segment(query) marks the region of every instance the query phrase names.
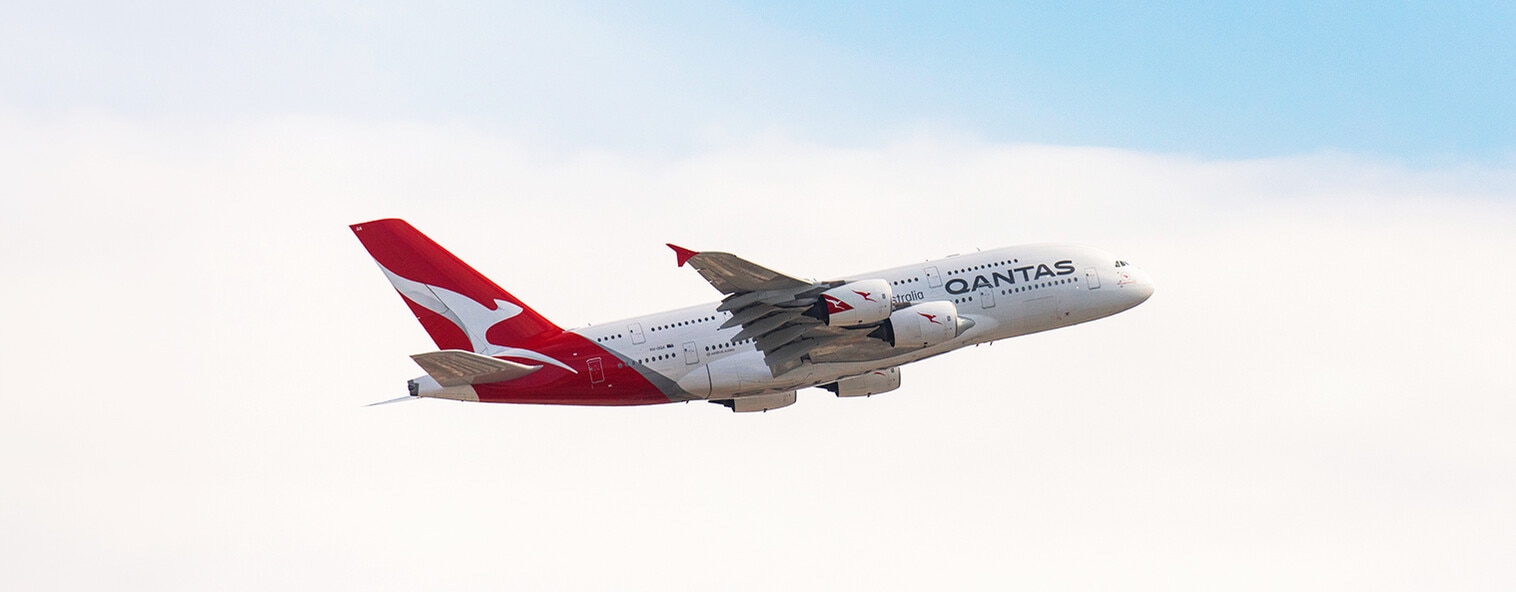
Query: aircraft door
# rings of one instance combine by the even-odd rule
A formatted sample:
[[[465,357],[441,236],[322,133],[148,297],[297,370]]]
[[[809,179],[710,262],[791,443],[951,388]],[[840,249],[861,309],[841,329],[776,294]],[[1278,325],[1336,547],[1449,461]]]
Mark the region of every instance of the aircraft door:
[[[628,326],[628,330],[631,336],[632,343],[639,345],[645,343],[646,339],[642,327],[640,323],[633,323]]]
[[[932,288],[939,288],[943,284],[938,269],[934,266],[928,266],[923,270],[928,282],[928,286]]]
[[[604,382],[605,378],[602,361],[600,357],[587,359],[590,380],[591,384],[598,384]]]
[[[996,304],[994,290],[991,288],[987,287],[979,289],[976,296],[979,301],[983,309],[987,309],[994,308]]]
[[[1094,290],[1100,288],[1100,280],[1096,267],[1090,267],[1085,269],[1086,277],[1086,284],[1089,290]]]
[[[695,342],[686,342],[683,344],[685,363],[688,365],[692,365],[698,363],[699,359],[697,350],[697,346]]]

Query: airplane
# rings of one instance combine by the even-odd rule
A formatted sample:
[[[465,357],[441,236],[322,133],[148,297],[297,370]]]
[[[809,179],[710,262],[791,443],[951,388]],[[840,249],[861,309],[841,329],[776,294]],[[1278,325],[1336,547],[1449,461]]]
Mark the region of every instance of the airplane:
[[[1039,244],[994,249],[822,281],[797,279],[723,252],[693,250],[670,244],[679,267],[690,266],[725,297],[715,302],[565,331],[401,219],[382,219],[349,226],[440,350],[410,356],[427,374],[409,381],[407,399],[434,398],[464,401],[564,405],[623,406],[702,401],[720,404],[735,412],[763,412],[794,404],[798,389],[820,387],[840,397],[868,396],[899,389],[903,365],[966,347],[1087,322],[1131,309],[1150,298],[1155,287],[1147,272],[1102,250],[1080,246]]]

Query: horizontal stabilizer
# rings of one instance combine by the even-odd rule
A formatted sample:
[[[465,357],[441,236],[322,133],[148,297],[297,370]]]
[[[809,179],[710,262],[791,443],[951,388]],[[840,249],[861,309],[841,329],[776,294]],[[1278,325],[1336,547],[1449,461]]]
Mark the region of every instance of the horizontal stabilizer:
[[[461,350],[445,350],[414,355],[410,357],[442,386],[448,387],[499,382],[521,378],[538,370],[542,366],[521,364]]]

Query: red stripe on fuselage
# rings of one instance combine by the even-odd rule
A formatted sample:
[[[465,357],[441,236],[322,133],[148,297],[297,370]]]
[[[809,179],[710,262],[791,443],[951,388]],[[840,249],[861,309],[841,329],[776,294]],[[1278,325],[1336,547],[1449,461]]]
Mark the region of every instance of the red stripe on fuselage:
[[[496,383],[481,384],[474,387],[481,402],[522,403],[603,406],[623,406],[668,403],[674,401],[635,369],[624,364],[620,358],[585,337],[568,331],[556,336],[534,342],[530,349],[560,361],[576,370],[576,374],[553,365],[530,359],[498,356],[516,362],[543,366],[540,370],[520,379]],[[600,358],[604,380],[593,384],[588,360]]]

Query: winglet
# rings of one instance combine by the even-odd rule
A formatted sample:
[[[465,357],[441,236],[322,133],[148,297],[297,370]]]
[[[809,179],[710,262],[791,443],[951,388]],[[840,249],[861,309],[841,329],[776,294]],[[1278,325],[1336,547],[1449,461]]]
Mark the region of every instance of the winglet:
[[[679,267],[683,267],[687,263],[689,259],[698,254],[698,252],[691,250],[670,243],[665,244],[672,249],[676,253],[677,263]]]

